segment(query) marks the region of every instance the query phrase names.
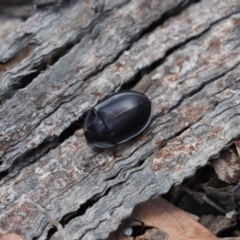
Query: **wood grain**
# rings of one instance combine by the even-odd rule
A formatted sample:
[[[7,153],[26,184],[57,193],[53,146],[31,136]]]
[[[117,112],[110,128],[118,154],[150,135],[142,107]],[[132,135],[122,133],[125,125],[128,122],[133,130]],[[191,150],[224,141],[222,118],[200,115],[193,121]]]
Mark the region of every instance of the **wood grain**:
[[[0,81],[3,101],[0,110],[0,149],[1,163],[0,234],[11,232],[19,233],[26,239],[61,239],[61,234],[52,228],[56,220],[63,226],[64,235],[69,239],[104,239],[119,226],[121,220],[129,216],[136,205],[150,198],[167,192],[171,186],[194,174],[198,168],[205,165],[209,159],[217,155],[239,135],[240,97],[240,64],[240,7],[236,0],[191,2],[167,0],[157,1],[106,1],[103,15],[95,15],[91,9],[91,1],[73,1],[55,11],[49,9],[38,11],[25,21],[0,44],[0,62],[4,67],[18,53],[29,45],[32,50],[3,75]],[[81,126],[81,121],[85,112],[110,93],[134,86],[130,83],[135,83],[134,89],[142,90],[153,101],[153,123],[142,135],[118,147],[117,154],[110,150],[98,152],[86,143]],[[70,134],[71,129],[78,130]]]

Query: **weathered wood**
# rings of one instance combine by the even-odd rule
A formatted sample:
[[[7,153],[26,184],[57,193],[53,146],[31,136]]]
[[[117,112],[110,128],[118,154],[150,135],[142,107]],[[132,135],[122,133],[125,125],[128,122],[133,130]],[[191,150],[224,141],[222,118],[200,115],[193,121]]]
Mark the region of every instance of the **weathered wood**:
[[[97,25],[94,29],[98,29],[96,34],[95,30],[84,38],[80,43],[75,45],[70,53],[61,58],[58,62],[38,76],[32,83],[22,90],[16,93],[16,96],[1,107],[0,118],[8,118],[7,122],[1,122],[1,134],[0,138],[2,145],[2,159],[3,163],[1,169],[5,170],[16,156],[30,148],[31,149],[41,143],[46,137],[47,136],[32,133],[33,129],[38,129],[38,125],[44,124],[44,131],[39,129],[42,133],[46,131],[52,131],[47,133],[48,137],[58,135],[73,121],[77,120],[90,105],[94,105],[99,98],[114,90],[112,79],[99,81],[94,83],[90,80],[86,81],[88,77],[95,74],[102,68],[112,61],[125,49],[130,45],[130,41],[137,37],[145,28],[173,6],[177,7],[180,1],[168,1],[167,4],[157,3],[163,7],[159,10],[156,5],[153,12],[146,6],[140,3],[132,2],[122,8],[106,19],[106,23],[101,26]],[[59,109],[61,112],[61,116],[66,115],[65,110],[66,103],[70,102],[82,92],[82,96],[78,104],[78,110],[75,107],[70,110],[74,116],[67,116],[68,120],[64,119],[60,120],[58,115],[55,120],[63,121],[63,128],[59,127],[59,122],[54,122],[52,126],[47,119],[51,119],[53,114]],[[36,61],[31,57],[27,57],[23,62],[25,69],[20,69],[21,64],[17,66],[17,71],[29,71],[31,63]],[[9,75],[13,74],[14,69],[3,76],[1,84],[9,84],[4,81],[11,81]],[[45,26],[45,32],[46,36],[51,35],[53,31],[46,23],[41,25]],[[87,94],[84,97],[82,91],[90,84],[91,92],[88,88]],[[49,47],[58,47],[53,45],[49,45],[44,40],[43,44]],[[13,36],[15,45],[18,45],[15,36]],[[97,88],[95,92],[92,88],[93,84]],[[53,126],[57,127],[58,131],[53,131]],[[4,44],[2,49],[6,49],[9,47]],[[87,12],[85,8],[80,4],[83,8],[82,12]],[[48,54],[43,50],[42,55]],[[9,40],[5,43],[12,44]],[[27,143],[22,142],[27,138]],[[14,112],[8,110],[14,108]],[[55,42],[59,39],[57,35]],[[24,106],[19,105],[20,101]],[[88,20],[88,15],[84,17]],[[31,21],[37,22],[33,18]],[[62,33],[62,28],[58,31]],[[26,76],[21,73],[21,77]],[[108,46],[107,52],[105,46]],[[89,11],[93,14],[90,8]]]
[[[34,7],[31,0],[1,0],[0,5],[0,18],[3,16],[8,17],[13,19],[16,18],[25,18],[29,17],[29,16],[34,9]],[[15,27],[17,26],[16,24]]]
[[[102,16],[94,15],[90,8],[90,1],[75,1],[54,12],[49,10],[37,12],[11,34],[0,46],[0,60],[3,64],[23,48],[35,41],[34,50],[21,62],[3,75],[0,83],[2,89],[18,81],[22,81],[32,70],[36,70],[48,58],[58,54],[67,46],[72,49],[37,76],[32,75],[33,81],[24,88],[13,93],[11,99],[5,101],[0,109],[1,170],[5,176],[1,182],[0,190],[2,194],[0,205],[0,234],[15,231],[27,238],[46,239],[52,226],[51,219],[55,219],[64,225],[63,231],[67,239],[103,239],[119,225],[120,221],[131,213],[135,205],[157,195],[165,193],[173,185],[192,175],[200,166],[205,165],[210,158],[215,156],[235,138],[240,134],[239,118],[240,114],[240,46],[239,42],[240,30],[240,6],[236,0],[212,1],[203,0],[195,4],[181,5],[184,1],[117,1],[106,1],[106,8]],[[84,112],[109,93],[119,90],[124,84],[132,81],[140,81],[134,88],[144,90],[153,103],[153,121],[149,129],[139,137],[119,146],[115,155],[112,150],[97,152],[88,145],[80,129],[62,143],[59,137],[66,129],[83,116]],[[43,214],[32,201],[42,206],[48,212]],[[51,239],[60,239],[59,232],[55,232]],[[34,163],[19,170],[19,165]],[[5,172],[14,166],[15,170],[9,174]]]

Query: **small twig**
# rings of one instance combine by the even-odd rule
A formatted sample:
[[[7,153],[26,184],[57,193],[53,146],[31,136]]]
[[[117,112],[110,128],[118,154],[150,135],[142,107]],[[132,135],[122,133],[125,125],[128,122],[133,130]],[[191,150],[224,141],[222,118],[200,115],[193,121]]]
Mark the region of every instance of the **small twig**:
[[[196,192],[189,189],[185,187],[183,187],[183,190],[188,194],[198,201],[201,204],[205,203],[204,202],[210,205],[216,209],[220,212],[224,214],[226,214],[226,212],[223,208],[218,205],[213,201],[210,199],[203,193]]]
[[[62,225],[51,216],[40,204],[36,203],[30,199],[27,200],[27,201],[35,206],[39,211],[40,212],[45,215],[48,219],[48,220],[52,225],[56,227],[63,240],[68,240],[68,239],[65,234],[63,229]]]

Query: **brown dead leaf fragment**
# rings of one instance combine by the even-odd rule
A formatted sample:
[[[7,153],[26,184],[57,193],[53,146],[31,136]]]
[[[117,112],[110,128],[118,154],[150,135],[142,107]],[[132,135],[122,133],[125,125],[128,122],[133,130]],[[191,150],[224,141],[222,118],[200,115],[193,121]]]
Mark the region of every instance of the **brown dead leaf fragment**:
[[[234,146],[232,146],[232,147],[224,151],[217,159],[213,160],[212,165],[213,163],[213,167],[219,179],[230,184],[235,184],[239,182],[240,176],[240,160],[238,155],[235,149],[234,150]]]
[[[10,233],[10,234],[5,235],[1,237],[0,236],[0,240],[22,240],[24,239],[20,236],[14,233]]]
[[[233,227],[237,224],[237,215],[236,213],[230,218],[228,218],[222,215],[217,216],[211,215],[204,215],[200,218],[199,222],[213,233],[217,235],[217,234],[221,233],[221,232]]]
[[[124,231],[123,230],[132,225],[129,219],[124,222],[118,230],[118,231],[110,236],[108,240],[113,239],[117,239],[121,240],[128,239],[143,239],[148,240],[153,239],[184,240],[188,240],[192,239],[197,240],[216,240],[217,238],[208,230],[196,221],[187,213],[173,205],[164,199],[160,197],[149,200],[145,204],[138,207],[134,210],[130,218],[130,219],[134,219],[134,222],[138,221],[145,227],[145,232],[140,236],[134,238],[130,238],[123,235]],[[150,234],[150,229],[152,234]]]

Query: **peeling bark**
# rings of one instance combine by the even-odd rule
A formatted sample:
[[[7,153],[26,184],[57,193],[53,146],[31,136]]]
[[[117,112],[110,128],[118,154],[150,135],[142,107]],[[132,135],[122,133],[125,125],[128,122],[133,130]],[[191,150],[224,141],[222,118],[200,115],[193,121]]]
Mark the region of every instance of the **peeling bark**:
[[[105,1],[104,13],[96,15],[91,11],[92,2],[87,1],[72,1],[56,10],[48,9],[36,12],[7,37],[0,45],[0,64],[7,69],[1,78],[0,84],[2,104],[0,110],[0,164],[1,175],[0,190],[2,194],[0,205],[0,233],[17,232],[27,239],[60,239],[62,235],[54,229],[46,214],[62,225],[64,234],[67,239],[103,239],[119,226],[121,220],[130,215],[135,205],[150,198],[167,192],[171,186],[192,175],[200,167],[206,164],[209,159],[216,156],[240,134],[240,43],[240,7],[237,0],[188,2],[179,0],[145,1]],[[85,112],[110,93],[133,87],[137,90],[142,91],[153,101],[153,120],[151,126],[140,136],[119,146],[116,155],[111,149],[99,153],[86,143],[81,126],[81,121]],[[13,62],[13,57],[21,51],[25,52],[20,59]]]

